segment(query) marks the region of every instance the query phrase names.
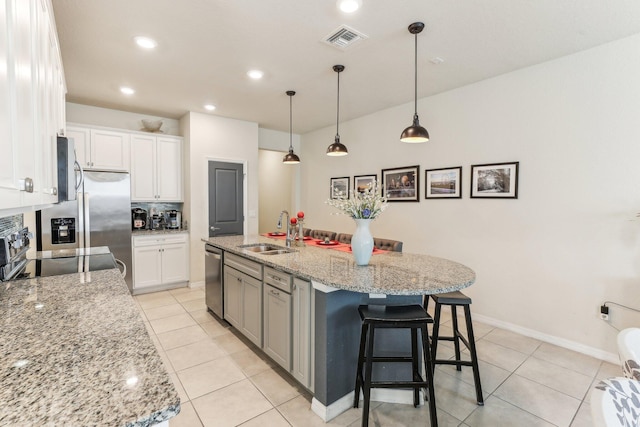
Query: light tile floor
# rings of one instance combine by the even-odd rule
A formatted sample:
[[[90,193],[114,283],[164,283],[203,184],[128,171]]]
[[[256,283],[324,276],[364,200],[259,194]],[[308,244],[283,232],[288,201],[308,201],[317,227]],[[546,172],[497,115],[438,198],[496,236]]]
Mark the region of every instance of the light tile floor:
[[[182,410],[178,416],[170,420],[170,427],[254,426],[265,427],[293,426],[312,427],[326,424],[309,409],[311,396],[254,346],[206,311],[203,288],[182,288],[134,297],[147,328],[180,394]],[[469,427],[527,427],[531,426],[592,427],[589,402],[590,391],[597,380],[622,374],[620,367],[572,351],[478,322],[474,323],[485,403],[483,407],[476,406],[472,369],[465,367],[460,373],[452,366],[439,365],[435,375],[439,425]],[[429,426],[428,405],[418,408],[408,405],[372,402],[370,426]],[[350,409],[327,424],[333,426],[360,426],[362,409]],[[440,342],[438,358],[453,357],[453,348],[450,342]],[[441,334],[451,334],[450,320],[441,326]]]

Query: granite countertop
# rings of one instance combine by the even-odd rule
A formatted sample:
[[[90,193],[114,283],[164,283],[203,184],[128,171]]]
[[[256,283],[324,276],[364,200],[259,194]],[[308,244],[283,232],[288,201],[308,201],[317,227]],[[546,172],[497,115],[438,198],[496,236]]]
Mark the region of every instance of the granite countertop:
[[[160,229],[152,230],[148,229],[140,230],[132,230],[132,236],[156,235],[161,234],[188,233],[188,229],[184,228],[178,229]]]
[[[107,270],[4,282],[0,284],[0,323],[0,425],[33,426],[116,426],[147,427],[167,420],[180,412],[180,399],[159,355],[146,330],[139,312],[118,269]]]
[[[352,254],[331,249],[311,246],[291,246],[294,252],[275,255],[263,255],[238,247],[242,245],[264,243],[285,247],[284,240],[255,236],[236,236],[214,237],[202,240],[218,248],[258,261],[266,265],[292,273],[299,277],[318,282],[333,288],[357,292],[391,295],[420,295],[450,292],[468,287],[475,282],[475,273],[472,269],[454,261],[427,255],[393,252],[372,255],[368,266],[356,266]]]

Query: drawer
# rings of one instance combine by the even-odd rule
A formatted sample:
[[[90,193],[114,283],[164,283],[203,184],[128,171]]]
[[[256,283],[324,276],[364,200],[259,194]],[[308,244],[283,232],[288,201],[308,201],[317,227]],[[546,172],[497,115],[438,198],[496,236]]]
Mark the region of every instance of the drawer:
[[[291,289],[292,277],[289,273],[287,273],[265,266],[264,269],[264,282],[285,292],[291,293]]]
[[[187,234],[166,234],[168,235],[156,234],[158,235],[142,236],[133,236],[133,247],[137,247],[154,246],[166,244],[185,243],[187,242]]]
[[[234,254],[225,251],[224,256],[224,264],[234,268],[237,270],[256,278],[262,281],[263,275],[262,264],[255,262]]]

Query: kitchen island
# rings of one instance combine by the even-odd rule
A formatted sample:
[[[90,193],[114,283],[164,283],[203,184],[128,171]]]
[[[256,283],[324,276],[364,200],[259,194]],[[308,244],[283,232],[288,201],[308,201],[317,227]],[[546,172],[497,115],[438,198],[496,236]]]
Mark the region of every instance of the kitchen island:
[[[284,241],[255,235],[251,236],[233,236],[209,238],[206,242],[224,251],[290,274],[296,277],[310,281],[314,289],[312,309],[313,363],[313,394],[312,409],[326,421],[331,419],[352,405],[361,321],[356,308],[361,304],[421,304],[423,295],[449,292],[466,288],[475,282],[474,270],[456,262],[426,255],[392,252],[374,254],[367,266],[356,266],[352,253],[309,245],[301,247],[291,246],[291,252],[272,255],[251,251],[250,245],[267,244],[285,247]],[[400,333],[384,333],[390,331],[381,331],[377,343],[389,348],[399,348],[409,341]],[[389,380],[400,377],[405,374],[401,369],[386,369],[382,373]],[[397,396],[385,395],[385,389],[371,400],[394,400]]]
[[[118,269],[105,270],[12,281],[1,283],[0,302],[2,307],[0,329],[0,425],[33,426],[121,426],[142,427],[165,423],[180,412],[180,399],[160,357],[145,328],[139,312]]]

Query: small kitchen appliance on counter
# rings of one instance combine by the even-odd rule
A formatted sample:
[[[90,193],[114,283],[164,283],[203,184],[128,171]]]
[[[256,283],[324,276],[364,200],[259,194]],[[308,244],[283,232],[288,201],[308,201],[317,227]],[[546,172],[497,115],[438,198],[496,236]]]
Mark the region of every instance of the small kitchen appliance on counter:
[[[181,212],[176,210],[171,210],[166,213],[166,228],[171,229],[177,229],[181,228]]]
[[[132,211],[132,230],[139,230],[147,228],[148,218],[148,214],[146,210],[139,208],[133,208]]]
[[[152,230],[156,230],[163,229],[164,227],[164,216],[161,212],[160,214],[153,214],[151,219],[150,228]]]

